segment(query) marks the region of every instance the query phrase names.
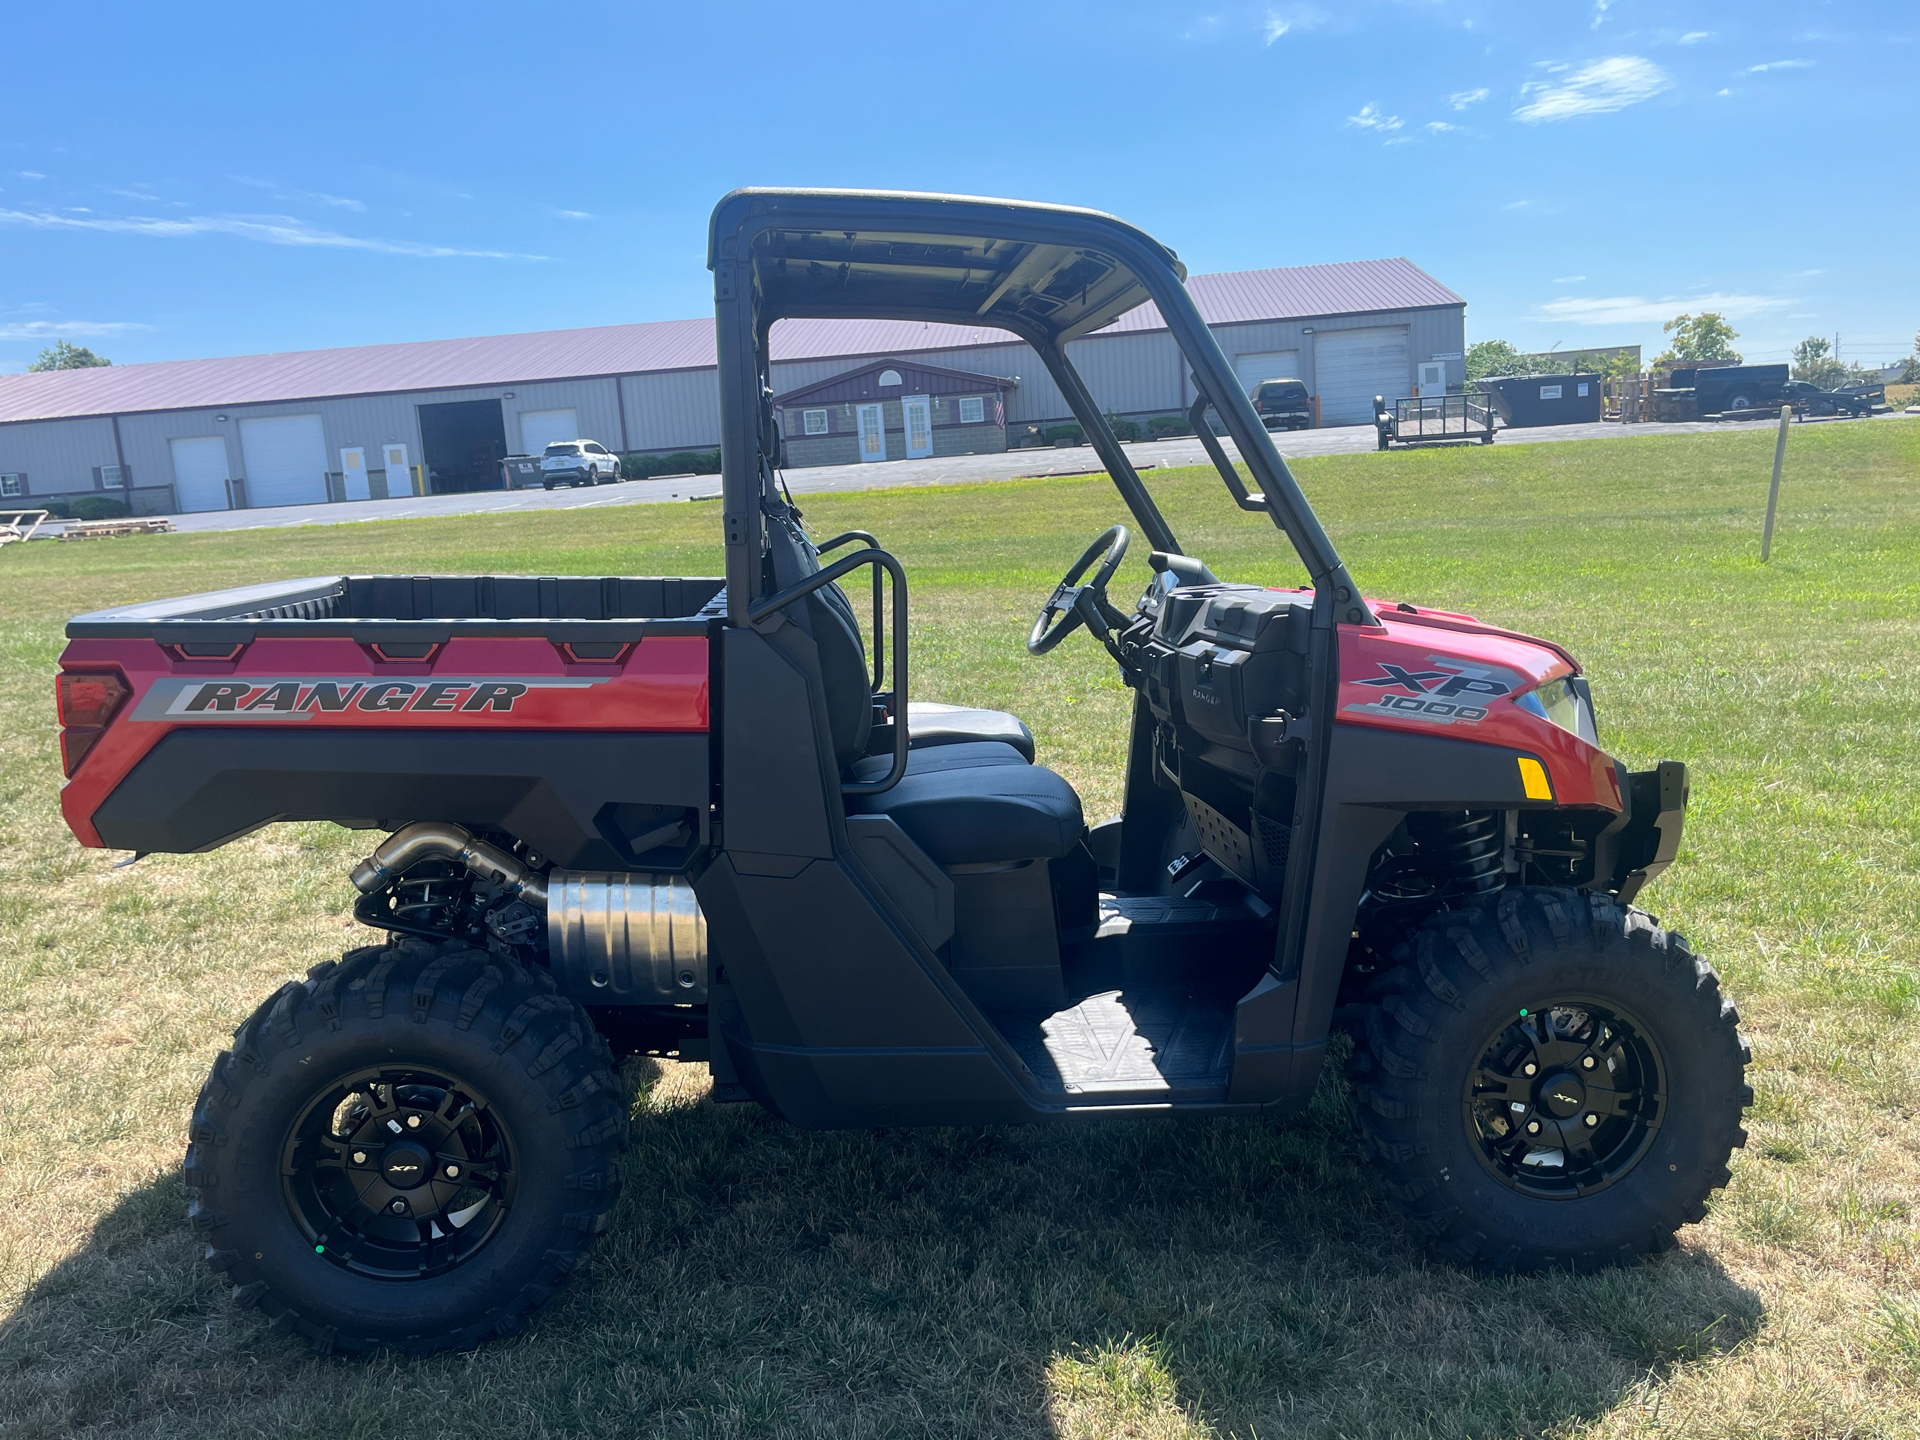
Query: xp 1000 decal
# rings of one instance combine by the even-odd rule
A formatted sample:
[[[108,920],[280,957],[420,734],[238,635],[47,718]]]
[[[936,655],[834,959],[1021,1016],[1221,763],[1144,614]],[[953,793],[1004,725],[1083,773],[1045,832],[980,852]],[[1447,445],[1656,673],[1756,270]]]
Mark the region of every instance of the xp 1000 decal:
[[[1502,666],[1473,664],[1454,657],[1429,656],[1416,669],[1381,660],[1372,662],[1381,673],[1351,683],[1379,692],[1370,701],[1345,705],[1345,712],[1413,720],[1442,725],[1475,725],[1487,718],[1489,702],[1514,693],[1526,683],[1522,676]]]
[[[437,718],[453,715],[476,718],[510,714],[527,694],[542,690],[577,690],[607,683],[607,677],[496,676],[436,677],[411,680],[298,677],[164,678],[154,684],[130,719],[141,721],[193,722],[303,720],[329,716],[343,720],[377,717]]]

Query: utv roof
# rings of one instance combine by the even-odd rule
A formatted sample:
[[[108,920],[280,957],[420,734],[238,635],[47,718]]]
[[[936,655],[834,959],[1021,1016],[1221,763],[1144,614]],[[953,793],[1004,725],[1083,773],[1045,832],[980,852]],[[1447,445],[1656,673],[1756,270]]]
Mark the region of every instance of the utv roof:
[[[740,189],[724,197],[714,211],[710,233],[709,267],[744,261],[750,264],[762,316],[771,318],[888,316],[948,323],[998,326],[1028,339],[1065,341],[1096,331],[1152,297],[1128,265],[1128,255],[1149,254],[1184,280],[1187,272],[1174,253],[1131,225],[1100,211],[1056,205],[914,192]]]

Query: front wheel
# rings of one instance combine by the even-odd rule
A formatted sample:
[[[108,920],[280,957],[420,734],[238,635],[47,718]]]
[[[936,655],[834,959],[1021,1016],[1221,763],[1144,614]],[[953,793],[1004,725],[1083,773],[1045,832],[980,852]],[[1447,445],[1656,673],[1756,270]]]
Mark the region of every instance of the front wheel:
[[[1395,953],[1395,966],[1377,979],[1352,1059],[1350,1106],[1362,1143],[1392,1202],[1449,1258],[1499,1272],[1597,1268],[1668,1248],[1679,1226],[1704,1219],[1709,1194],[1729,1182],[1728,1157],[1746,1139],[1741,1112],[1753,1099],[1743,1074],[1750,1055],[1713,968],[1649,916],[1595,892],[1514,888],[1430,917]]]
[[[206,1238],[206,1261],[232,1283],[236,1300],[303,1336],[320,1353],[391,1348],[417,1353],[470,1346],[520,1329],[527,1315],[556,1291],[612,1217],[627,1119],[609,1051],[581,1009],[532,972],[500,956],[412,938],[356,951],[283,988],[239,1029],[232,1052],[220,1054],[195,1106],[185,1167],[192,1223]]]

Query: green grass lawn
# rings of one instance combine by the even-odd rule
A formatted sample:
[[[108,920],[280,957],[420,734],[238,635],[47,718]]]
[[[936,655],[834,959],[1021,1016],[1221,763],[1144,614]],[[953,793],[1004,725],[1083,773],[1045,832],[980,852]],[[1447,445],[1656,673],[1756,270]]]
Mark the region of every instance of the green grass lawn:
[[[1591,672],[1605,744],[1636,767],[1673,757],[1693,766],[1694,802],[1680,862],[1641,899],[1718,964],[1755,1046],[1753,1137],[1708,1219],[1658,1262],[1598,1276],[1489,1280],[1427,1261],[1356,1164],[1334,1079],[1292,1119],[806,1135],[747,1107],[712,1107],[700,1067],[631,1063],[636,1121],[619,1221],[587,1267],[524,1336],[469,1356],[317,1363],[229,1303],[185,1226],[179,1165],[191,1097],[230,1030],[277,985],[360,940],[345,874],[368,840],[322,826],[282,826],[203,857],[154,856],[126,870],[74,843],[60,820],[50,677],[71,612],[276,577],[355,571],[715,573],[719,507],[672,505],[13,547],[0,559],[0,1436],[1058,1435],[1887,1437],[1920,1433],[1920,944],[1920,419],[1795,428],[1772,564],[1757,563],[1773,431],[1321,458],[1296,470],[1362,587],[1556,638]],[[915,696],[1015,709],[1099,819],[1116,810],[1128,694],[1085,636],[1036,662],[1020,641],[1057,574],[1122,507],[1096,477],[815,498],[807,509],[817,533],[873,529],[912,575]],[[1186,548],[1234,579],[1293,584],[1299,570],[1265,521],[1234,510],[1216,481],[1192,470],[1149,477]],[[1127,595],[1145,578],[1142,553],[1114,586]]]

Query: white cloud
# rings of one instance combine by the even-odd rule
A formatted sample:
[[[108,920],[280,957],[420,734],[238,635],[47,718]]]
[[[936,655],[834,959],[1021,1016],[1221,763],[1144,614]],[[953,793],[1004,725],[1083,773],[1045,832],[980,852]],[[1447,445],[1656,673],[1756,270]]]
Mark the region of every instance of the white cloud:
[[[1539,316],[1567,322],[1596,325],[1664,322],[1679,313],[1717,312],[1734,320],[1775,311],[1793,303],[1784,298],[1719,292],[1701,295],[1652,299],[1640,295],[1590,298],[1565,297],[1535,307]]]
[[[282,187],[276,182],[243,176],[231,176],[235,181],[252,187],[273,191],[275,199],[298,201],[361,212],[367,210],[365,203],[357,199],[336,196],[322,192],[310,192]]]
[[[1593,20],[1590,28],[1596,31],[1600,28],[1606,13],[1614,0],[1595,0],[1595,7]]]
[[[1361,107],[1359,113],[1347,117],[1347,125],[1380,133],[1389,133],[1399,130],[1403,123],[1400,117],[1381,114],[1377,105],[1370,102]]]
[[[1716,98],[1723,98],[1731,96],[1732,93],[1730,89],[1724,88],[1716,92]]]
[[[1278,8],[1270,8],[1266,11],[1262,29],[1264,43],[1270,46],[1288,33],[1316,29],[1328,18],[1325,13],[1309,5],[1294,4]]]
[[[1811,68],[1814,62],[1803,59],[1789,59],[1779,61],[1762,63],[1748,67],[1746,73],[1753,74],[1766,73],[1771,71],[1806,68]]]
[[[1577,283],[1585,281],[1587,277],[1584,275],[1573,275],[1565,277],[1556,277],[1552,283],[1557,284],[1568,284]]]
[[[1678,42],[1682,45],[1693,45],[1709,39],[1713,37],[1714,32],[1698,31],[1690,31],[1680,36]]]
[[[0,322],[0,339],[51,340],[79,337],[88,338],[117,335],[130,331],[150,329],[147,325],[131,322],[96,322],[78,321],[57,323],[42,321],[25,322]]]
[[[1501,208],[1505,211],[1515,211],[1530,207],[1532,202],[1528,200],[1517,200],[1504,204]]]
[[[15,172],[18,178],[30,180],[41,180],[47,178],[43,173],[23,170]]]
[[[1643,57],[1619,56],[1592,62],[1558,82],[1534,81],[1522,86],[1522,95],[1532,97],[1513,112],[1514,118],[1529,123],[1566,120],[1577,117],[1617,111],[1649,99],[1671,88],[1675,82],[1669,74]]]
[[[541,256],[354,236],[316,228],[290,216],[201,216],[171,219],[138,216],[79,218],[50,213],[0,209],[0,223],[45,230],[83,230],[173,238],[216,233],[276,245],[348,249],[432,258],[545,259]]]
[[[1441,133],[1461,130],[1462,126],[1440,121],[1432,121],[1425,124],[1424,128],[1430,132]]]
[[[1488,98],[1491,91],[1484,87],[1474,89],[1453,93],[1449,98],[1449,105],[1456,111],[1464,110],[1470,106]]]
[[[563,209],[557,212],[560,217],[579,220],[589,220],[596,217],[590,212]]]

